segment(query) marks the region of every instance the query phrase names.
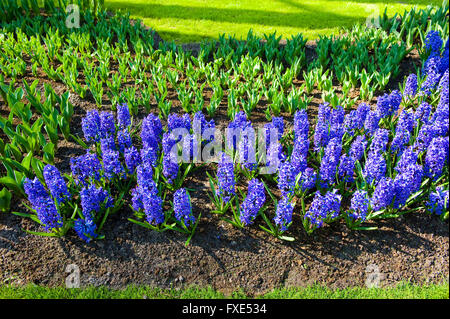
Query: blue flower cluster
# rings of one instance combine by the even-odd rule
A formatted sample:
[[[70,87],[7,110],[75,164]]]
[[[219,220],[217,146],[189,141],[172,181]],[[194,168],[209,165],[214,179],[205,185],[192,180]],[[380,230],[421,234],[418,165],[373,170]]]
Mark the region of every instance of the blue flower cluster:
[[[98,213],[102,208],[106,209],[114,206],[114,201],[110,194],[106,190],[101,187],[97,187],[93,184],[86,187],[83,187],[80,192],[81,204],[84,217],[93,215],[92,214]]]
[[[75,158],[70,158],[70,163],[72,174],[78,181],[85,185],[90,181],[95,180],[100,180],[101,175],[102,165],[98,158],[95,154],[91,153],[88,151],[85,155],[79,156]]]
[[[361,103],[356,110],[353,110],[348,113],[344,118],[344,124],[345,132],[352,136],[356,133],[356,131],[360,130],[364,128],[364,124],[368,114],[370,111],[370,106],[365,103]]]
[[[222,198],[223,202],[228,203],[231,197],[235,195],[235,184],[234,165],[229,156],[222,152],[219,155],[220,160],[219,160],[217,172],[218,184],[218,195]]]
[[[46,165],[43,171],[43,175],[47,186],[50,192],[52,197],[56,199],[57,203],[60,205],[66,201],[71,200],[71,195],[68,190],[66,183],[61,175],[60,171],[55,167],[51,165]]]
[[[329,142],[334,139],[338,141],[342,139],[345,129],[344,125],[345,113],[341,105],[335,108],[331,108],[330,103],[322,103],[319,107],[317,122],[315,129],[314,138],[314,142],[315,150],[319,150],[321,147],[326,148]]]
[[[331,140],[326,147],[324,156],[323,157],[320,168],[320,176],[321,180],[330,184],[334,183],[336,175],[336,170],[338,166],[342,149],[342,145],[339,139],[336,137]]]
[[[162,198],[158,195],[159,192],[156,184],[153,179],[153,169],[150,163],[143,163],[137,167],[137,186],[131,191],[132,197],[132,206],[135,211],[143,210],[146,216],[148,223],[156,226],[164,222],[163,203]]]
[[[449,64],[449,41],[448,39],[444,47],[442,47],[443,43],[438,31],[431,31],[426,35],[425,42],[425,47],[428,57],[423,66],[423,74],[425,75],[425,79],[421,85],[420,90],[422,95],[430,95],[432,92],[438,85],[445,72],[448,72]]]
[[[251,179],[248,185],[248,193],[240,208],[240,220],[243,225],[248,225],[252,224],[255,218],[260,210],[264,204],[266,199],[265,193],[265,189],[264,184],[257,179]]]
[[[32,180],[26,178],[24,184],[24,189],[33,208],[36,212],[38,218],[41,223],[44,227],[46,231],[51,231],[55,229],[63,227],[63,219],[55,205],[55,201],[51,198],[47,191],[37,177]]]
[[[366,220],[367,215],[369,210],[369,205],[370,201],[367,192],[363,190],[357,190],[353,195],[351,200],[351,204],[349,214],[353,219],[362,221]]]
[[[328,192],[324,195],[317,191],[309,209],[306,213],[305,216],[310,222],[313,227],[319,228],[323,226],[324,221],[328,220],[332,220],[338,217],[340,212],[341,199],[342,199],[341,195],[337,194],[337,189],[332,191]]]
[[[192,127],[194,132],[197,136],[201,136],[201,140],[200,138],[198,139],[206,142],[210,142],[214,140],[214,135],[215,123],[213,119],[209,121],[206,120],[205,115],[201,112],[200,111],[194,114],[193,123]]]
[[[394,90],[388,95],[389,94],[385,94],[382,96],[378,97],[376,111],[379,118],[383,118],[388,117],[392,115],[396,112],[398,111],[400,104],[402,100],[402,96],[400,92],[398,90]]]
[[[442,186],[438,186],[435,191],[431,192],[429,196],[429,199],[426,205],[427,205],[428,210],[430,213],[434,213],[438,215],[442,215],[444,212],[448,211],[449,205],[449,189],[445,190]]]
[[[247,129],[253,128],[252,123],[248,120],[245,112],[242,111],[237,113],[233,121],[229,123],[227,132],[226,137],[226,148],[233,151],[236,150],[240,139],[243,132],[248,131]]]
[[[294,166],[292,165],[290,161],[286,161],[282,163],[281,164],[279,169],[278,178],[278,187],[280,190],[282,194],[282,196],[288,196],[292,194],[293,194],[295,186],[296,178],[296,170]]]
[[[185,188],[180,188],[174,193],[173,202],[175,217],[178,221],[182,222],[188,227],[194,223],[195,223],[195,218],[192,212],[191,201],[190,197],[188,193]]]
[[[279,228],[282,231],[286,231],[291,223],[292,223],[292,218],[294,207],[293,205],[287,197],[283,197],[278,203],[276,210],[276,213],[274,219],[273,219],[275,223]]]
[[[151,163],[151,165],[155,167],[157,163],[159,149],[159,145],[161,142],[163,131],[161,120],[157,116],[153,114],[149,114],[142,122],[141,138],[143,146],[141,150],[141,157],[143,161],[147,161]]]
[[[121,104],[119,104],[117,108],[117,116],[119,127],[122,129],[126,129],[130,127],[131,123],[131,118],[129,108],[127,104],[125,103]]]
[[[74,222],[74,229],[80,238],[88,243],[93,239],[97,238],[99,236],[96,234],[97,226],[91,216],[88,216],[83,219],[79,218]]]

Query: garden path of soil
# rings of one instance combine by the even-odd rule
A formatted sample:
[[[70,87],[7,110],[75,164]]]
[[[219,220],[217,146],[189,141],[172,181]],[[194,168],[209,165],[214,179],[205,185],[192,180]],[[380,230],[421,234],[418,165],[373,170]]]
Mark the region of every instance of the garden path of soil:
[[[0,282],[5,283],[19,284],[32,283],[49,286],[64,286],[66,275],[65,269],[70,264],[75,264],[80,268],[82,286],[93,285],[104,285],[116,288],[122,288],[127,285],[149,285],[163,288],[178,287],[185,285],[211,286],[225,293],[229,293],[240,288],[252,295],[263,293],[275,287],[291,286],[302,287],[317,283],[333,288],[342,288],[352,286],[364,286],[368,275],[378,266],[380,274],[380,286],[390,286],[407,281],[421,284],[448,281],[449,271],[449,225],[432,216],[418,213],[394,220],[370,222],[380,228],[374,231],[349,231],[342,222],[318,231],[309,237],[298,229],[294,231],[298,239],[293,243],[282,242],[253,227],[242,232],[213,216],[203,217],[198,230],[188,247],[184,245],[185,237],[177,233],[157,233],[131,223],[126,219],[128,214],[121,214],[111,217],[104,230],[106,239],[87,244],[72,234],[60,239],[34,236],[24,233],[21,228],[29,229],[35,227],[32,222],[7,213],[0,216]],[[194,200],[194,208],[209,206],[208,202]]]
[[[282,242],[259,229],[258,224],[243,230],[238,230],[210,213],[212,206],[207,194],[209,188],[206,171],[214,172],[214,166],[209,165],[204,169],[198,169],[185,181],[185,186],[196,190],[191,193],[194,212],[203,214],[196,233],[188,247],[184,245],[185,238],[182,234],[168,232],[160,233],[149,230],[127,221],[133,214],[129,208],[125,208],[109,218],[102,232],[106,238],[88,244],[79,239],[72,230],[63,238],[41,237],[27,234],[22,229],[38,231],[39,227],[31,221],[11,214],[0,214],[0,282],[20,285],[30,283],[49,286],[64,286],[66,275],[66,267],[70,264],[76,264],[80,269],[82,285],[103,285],[119,288],[132,284],[138,285],[143,284],[165,288],[189,285],[210,286],[226,293],[242,288],[247,294],[256,295],[277,287],[306,286],[317,283],[333,288],[365,285],[368,274],[378,267],[380,274],[380,286],[391,286],[401,282],[430,283],[449,281],[449,226],[434,216],[430,216],[423,212],[410,214],[394,220],[370,221],[366,226],[378,226],[378,231],[349,231],[342,221],[316,231],[311,237],[306,234],[296,213],[289,234],[296,238],[296,242]],[[70,126],[73,133],[82,137],[81,120],[86,110],[96,108],[92,95],[83,100],[71,92],[71,101],[76,109]],[[56,155],[56,164],[63,172],[69,172],[69,158],[82,154],[84,150],[75,143],[65,141],[61,138]],[[397,80],[390,83],[389,89],[398,88],[398,83],[418,65],[417,51],[412,51],[402,64],[401,73]],[[266,122],[264,111],[266,102],[262,101],[250,119],[256,127]],[[226,112],[226,102],[223,101],[215,118],[217,128],[224,128],[229,121]],[[315,118],[320,100],[320,92],[313,91],[313,100],[308,110],[311,119]],[[67,89],[61,82],[54,82],[42,75],[39,86],[44,82],[50,83],[59,95]],[[21,200],[14,198],[11,211],[28,212]],[[175,112],[182,112],[172,88],[169,96]],[[7,114],[7,106],[0,100],[0,115]],[[284,114],[288,128],[292,127],[292,116]],[[112,107],[108,99],[101,110],[108,110]],[[29,69],[26,78],[29,83],[34,79]],[[188,44],[184,48],[194,48],[198,44]],[[212,92],[206,91],[206,104]],[[155,100],[151,111],[156,112],[157,108]],[[141,119],[146,115],[144,111],[137,116]],[[128,207],[129,198],[123,206]]]

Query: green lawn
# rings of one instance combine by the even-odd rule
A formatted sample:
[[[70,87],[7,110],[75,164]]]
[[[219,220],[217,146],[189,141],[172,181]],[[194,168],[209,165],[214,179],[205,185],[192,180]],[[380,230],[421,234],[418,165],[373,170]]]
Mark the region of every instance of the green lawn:
[[[50,288],[32,285],[21,288],[15,288],[7,286],[0,286],[0,299],[141,299],[145,297],[151,299],[218,299],[227,298],[242,299],[249,298],[244,292],[236,292],[229,296],[223,294],[210,288],[206,289],[192,288],[187,288],[180,290],[168,290],[146,287],[129,287],[123,290],[113,290],[102,287],[102,288],[69,289],[61,288]],[[409,284],[405,284],[392,288],[380,289],[382,288],[349,288],[341,290],[333,290],[319,286],[315,286],[307,288],[277,289],[257,298],[284,299],[390,299],[449,299],[449,285],[448,284],[426,286],[422,287]]]
[[[258,35],[276,32],[284,37],[300,33],[309,39],[314,39],[323,34],[337,33],[340,27],[349,27],[358,22],[365,22],[367,17],[382,14],[387,5],[389,15],[414,7],[423,8],[430,4],[438,5],[443,4],[441,0],[428,1],[418,0],[387,1],[379,0],[347,1],[319,0],[208,0],[106,0],[105,4],[108,9],[123,10],[128,10],[133,18],[140,18],[147,25],[154,29],[166,40],[174,40],[178,43],[197,41],[208,38],[217,38],[219,34],[225,33],[239,38],[245,37],[251,28]]]

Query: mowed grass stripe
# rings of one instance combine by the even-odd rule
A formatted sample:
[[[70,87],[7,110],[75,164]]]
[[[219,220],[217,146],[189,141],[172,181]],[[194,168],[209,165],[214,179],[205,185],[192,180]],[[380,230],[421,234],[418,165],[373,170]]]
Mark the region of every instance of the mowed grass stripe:
[[[186,1],[168,0],[163,1],[153,0],[105,0],[107,9],[129,11],[132,17],[141,19],[144,23],[157,31],[164,39],[169,41],[174,40],[179,43],[198,41],[205,39],[217,39],[219,35],[224,33],[240,38],[245,38],[250,28],[259,36],[275,32],[285,38],[301,33],[309,39],[314,39],[321,35],[337,34],[341,27],[350,27],[356,23],[364,22],[367,17],[382,14],[386,6],[388,14],[392,15],[396,12],[402,13],[406,9],[413,7],[424,8],[428,5],[440,5],[442,1],[402,1],[401,3],[385,1],[335,1],[267,0],[263,1],[253,0],[211,0],[207,1],[199,0]]]
[[[254,298],[253,296],[248,296],[242,291],[236,291],[230,295],[226,295],[218,291],[211,288],[204,288],[190,287],[177,290],[175,289],[163,289],[147,287],[130,286],[121,290],[110,289],[105,287],[91,287],[79,289],[68,289],[61,287],[51,288],[33,285],[22,287],[0,286],[0,299],[141,299],[145,298],[154,299],[221,299],[226,298],[239,299]],[[332,289],[317,285],[305,288],[287,288],[277,289],[260,296],[255,298],[281,299],[449,299],[449,283],[425,286],[420,286],[407,283],[390,288],[360,288]]]

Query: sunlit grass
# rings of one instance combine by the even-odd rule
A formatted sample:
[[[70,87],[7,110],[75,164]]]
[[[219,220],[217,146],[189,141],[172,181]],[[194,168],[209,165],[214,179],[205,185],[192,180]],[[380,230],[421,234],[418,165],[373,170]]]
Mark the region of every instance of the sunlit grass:
[[[100,287],[96,288],[92,287],[80,289],[67,289],[62,287],[50,288],[41,286],[29,285],[24,287],[0,286],[0,299],[141,299],[145,298],[154,299],[221,299],[225,298],[242,299],[253,297],[248,295],[241,291],[236,291],[230,295],[226,295],[218,291],[211,288],[203,288],[191,287],[177,290],[173,289],[162,289],[147,287],[142,287],[130,286],[125,289],[117,290]],[[411,284],[403,284],[390,288],[359,288],[331,289],[321,286],[314,286],[306,288],[289,288],[277,289],[260,296],[255,298],[285,299],[449,299],[449,283],[439,285],[419,286]]]
[[[440,5],[443,1],[410,1],[406,0],[399,2],[377,0],[358,1],[286,0],[191,0],[191,1],[175,0],[105,0],[107,9],[130,11],[132,18],[138,18],[158,32],[166,40],[174,40],[179,43],[198,41],[209,38],[217,39],[219,35],[224,33],[244,39],[251,28],[257,35],[261,35],[276,32],[286,38],[301,32],[307,39],[314,39],[323,34],[336,34],[341,27],[350,27],[354,24],[364,22],[369,16],[377,16],[383,13],[386,6],[388,14],[392,15],[396,12],[402,13],[406,9],[413,7],[424,8],[428,5]]]

